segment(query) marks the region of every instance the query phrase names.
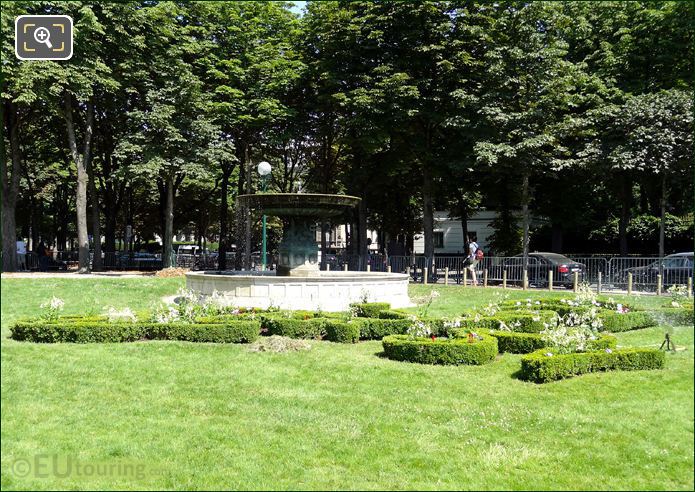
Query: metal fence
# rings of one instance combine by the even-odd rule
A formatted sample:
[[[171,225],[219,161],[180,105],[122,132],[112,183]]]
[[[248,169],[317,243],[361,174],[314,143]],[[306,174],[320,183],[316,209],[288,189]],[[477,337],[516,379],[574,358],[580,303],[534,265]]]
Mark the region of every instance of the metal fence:
[[[660,259],[656,257],[622,257],[596,256],[568,257],[572,261],[565,264],[552,264],[529,256],[527,268],[523,268],[522,257],[485,257],[471,270],[465,256],[444,256],[426,257],[421,255],[401,256],[388,256],[380,254],[363,255],[339,255],[326,257],[323,269],[407,273],[413,282],[420,283],[431,283],[467,284],[516,286],[530,288],[549,288],[551,280],[553,288],[574,288],[575,283],[585,283],[599,291],[621,291],[662,292],[674,285],[683,285],[692,288],[693,268],[692,258],[683,256]],[[101,254],[103,269],[116,270],[158,270],[162,268],[161,254],[117,252]],[[78,252],[56,251],[51,258],[39,259],[35,253],[19,254],[18,259],[20,269],[29,271],[48,270],[64,270],[78,263]],[[174,254],[176,266],[196,270],[215,270],[218,266],[218,254]],[[251,256],[251,268],[258,271],[261,267],[261,257],[257,254]],[[227,269],[235,269],[235,252],[227,253]],[[278,258],[268,254],[266,268],[274,270]]]

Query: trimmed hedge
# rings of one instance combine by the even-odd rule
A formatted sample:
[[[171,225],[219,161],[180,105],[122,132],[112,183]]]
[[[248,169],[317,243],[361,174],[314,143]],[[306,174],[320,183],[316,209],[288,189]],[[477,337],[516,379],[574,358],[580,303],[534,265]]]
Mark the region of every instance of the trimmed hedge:
[[[498,339],[498,349],[500,353],[504,353],[527,354],[547,346],[540,334],[534,333],[522,333],[502,331],[491,331],[490,335]],[[589,341],[587,348],[590,350],[602,350],[607,348],[614,349],[617,345],[617,340],[613,335],[601,334],[598,339]]]
[[[42,343],[104,343],[127,342],[149,339],[189,341],[193,342],[246,343],[255,341],[259,337],[260,325],[259,321],[240,321],[225,324],[145,323],[72,322],[68,322],[35,320],[15,323],[11,328],[11,339]]]
[[[351,321],[349,322],[334,320],[327,320],[325,324],[325,329],[326,339],[333,342],[342,343],[358,343],[360,336],[360,324]]]
[[[373,303],[354,303],[350,304],[350,306],[358,317],[373,318],[379,317],[379,313],[383,311],[390,310],[392,306],[388,303],[380,302],[375,302]]]
[[[553,325],[557,322],[557,313],[549,310],[541,310],[536,312],[526,311],[500,311],[493,316],[479,317],[477,321],[473,318],[464,318],[461,322],[460,327],[467,330],[474,330],[482,328],[493,330],[500,328],[500,322],[504,322],[507,327],[514,332],[531,333],[538,333],[546,328],[545,323]]]
[[[681,307],[677,308],[669,307],[667,308],[659,308],[648,311],[656,325],[667,324],[665,325],[680,326],[693,326],[695,323],[695,310],[691,307]]]
[[[619,332],[645,328],[652,327],[657,325],[653,317],[650,313],[643,311],[630,311],[626,313],[619,313],[612,311],[603,311],[599,313],[599,317],[603,322],[603,330],[611,332]]]
[[[292,338],[296,338],[317,339],[322,338],[325,333],[325,325],[328,320],[321,318],[316,318],[304,320],[283,317],[273,318],[264,318],[262,322],[262,327],[267,330],[268,335],[275,335],[284,336]]]
[[[408,319],[390,319],[368,318],[356,318],[352,321],[358,324],[360,331],[360,339],[365,340],[379,340],[388,335],[405,334],[413,322]]]
[[[665,364],[665,353],[657,349],[639,348],[621,349],[613,350],[609,352],[605,350],[547,356],[546,353],[552,353],[552,349],[545,348],[526,355],[521,358],[521,378],[532,382],[543,383],[558,380],[592,372],[615,370],[638,370],[661,369]]]
[[[148,338],[160,340],[177,340],[195,342],[236,343],[249,343],[254,341],[259,337],[260,327],[260,322],[251,320],[243,320],[221,324],[208,324],[196,323],[192,324],[176,323],[163,324],[155,323],[148,325]]]
[[[470,343],[466,339],[458,338],[452,338],[444,340],[434,340],[427,338],[412,338],[406,335],[391,335],[385,337],[382,341],[385,356],[390,359],[395,360],[426,364],[466,365],[482,365],[493,361],[498,353],[497,341],[494,337],[483,335],[483,339]]]
[[[393,310],[389,309],[390,310],[384,310],[379,312],[377,317],[381,319],[407,319],[411,316],[409,313],[397,310]]]

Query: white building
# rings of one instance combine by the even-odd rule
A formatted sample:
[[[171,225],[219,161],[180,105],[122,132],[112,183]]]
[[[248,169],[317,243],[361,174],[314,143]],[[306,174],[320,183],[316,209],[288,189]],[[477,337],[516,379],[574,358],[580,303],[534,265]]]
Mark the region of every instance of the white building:
[[[449,211],[434,211],[434,253],[440,255],[457,255],[466,253],[465,248],[466,240],[463,236],[461,220],[449,217]],[[467,222],[468,233],[479,245],[483,251],[489,250],[489,238],[494,231],[490,224],[497,216],[497,212],[484,210],[475,213]],[[414,254],[424,254],[424,234],[420,233],[414,237]]]

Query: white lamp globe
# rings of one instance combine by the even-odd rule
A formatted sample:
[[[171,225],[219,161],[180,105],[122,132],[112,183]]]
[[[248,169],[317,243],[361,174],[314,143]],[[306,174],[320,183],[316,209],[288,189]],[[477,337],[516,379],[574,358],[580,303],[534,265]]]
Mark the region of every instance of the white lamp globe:
[[[271,173],[272,169],[271,164],[265,161],[263,161],[259,163],[257,168],[258,172],[261,176],[265,176]]]

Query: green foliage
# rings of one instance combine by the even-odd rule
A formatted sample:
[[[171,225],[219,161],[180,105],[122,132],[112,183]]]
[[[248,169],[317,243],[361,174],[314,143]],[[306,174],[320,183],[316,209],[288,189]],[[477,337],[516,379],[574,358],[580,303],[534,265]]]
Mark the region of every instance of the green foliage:
[[[603,321],[603,330],[610,332],[618,332],[645,328],[657,325],[655,319],[649,312],[641,311],[632,311],[625,313],[619,313],[611,311],[604,311],[599,314],[599,318]]]
[[[306,319],[307,320],[282,317],[270,317],[263,320],[263,328],[267,329],[267,334],[272,335],[286,336],[292,338],[320,339],[324,336],[326,320],[322,318]]]
[[[406,319],[413,315],[403,311],[395,310],[387,309],[389,310],[382,310],[378,312],[378,318],[383,319]]]
[[[552,355],[552,349],[546,348],[521,357],[521,377],[526,380],[538,383],[543,383],[571,377],[592,372],[615,370],[639,370],[662,369],[665,364],[665,352],[655,349],[639,348],[619,349],[613,350],[609,349],[597,351]]]
[[[221,324],[159,323],[114,323],[76,319],[69,322],[36,320],[26,321],[19,321],[11,327],[11,336],[14,340],[42,343],[102,343],[131,342],[141,340],[178,340],[194,342],[233,343],[252,343],[259,335],[260,323],[256,321],[238,321]]]
[[[325,339],[329,341],[341,343],[358,343],[360,336],[360,326],[358,322],[347,321],[349,322],[333,320],[327,320],[324,325],[325,329]]]
[[[496,330],[489,333],[498,340],[499,353],[505,353],[526,354],[542,348],[547,347],[547,344],[543,339],[541,335],[537,333],[526,333],[508,332]],[[601,334],[598,339],[589,341],[587,345],[587,350],[601,350],[607,348],[615,349],[617,343],[617,339],[611,335]]]
[[[651,309],[648,313],[654,322],[654,324],[662,325],[681,326],[693,326],[695,323],[695,313],[692,306],[687,307],[671,308],[673,307]]]
[[[391,307],[389,303],[379,302],[372,303],[354,303],[350,304],[350,308],[357,317],[374,318],[378,318],[380,312],[390,310]]]
[[[424,364],[469,365],[481,365],[494,361],[498,351],[496,338],[485,335],[471,343],[466,339],[461,338],[441,339],[434,340],[427,338],[414,338],[404,335],[391,335],[383,338],[382,342],[385,356],[390,359]]]
[[[365,340],[379,340],[388,335],[399,334],[405,334],[413,322],[409,319],[387,319],[365,318],[358,318],[354,319],[360,324],[360,339]]]
[[[488,316],[470,315],[460,321],[461,328],[465,329],[474,330],[480,328],[500,330],[498,329],[508,329],[509,331],[529,333],[538,333],[546,328],[546,325],[555,325],[557,322],[557,313],[549,310],[527,311],[523,310],[515,311],[507,311],[503,310],[492,316]]]

